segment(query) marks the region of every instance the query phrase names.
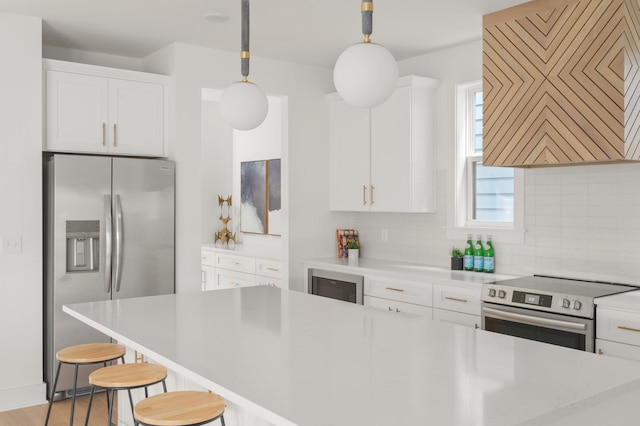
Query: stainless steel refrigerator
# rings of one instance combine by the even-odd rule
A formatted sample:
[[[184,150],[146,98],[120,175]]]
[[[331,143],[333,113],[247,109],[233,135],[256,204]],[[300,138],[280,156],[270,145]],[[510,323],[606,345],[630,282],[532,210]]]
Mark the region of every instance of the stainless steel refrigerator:
[[[109,342],[108,337],[61,311],[64,304],[127,298],[173,293],[175,288],[174,223],[174,195],[175,167],[173,161],[154,159],[54,154],[44,156],[45,262],[45,313],[44,317],[45,353],[45,377],[50,393],[56,366],[55,353],[62,348],[80,343]],[[73,367],[62,367],[55,398],[68,396],[73,386]],[[79,369],[78,389],[88,387],[88,374],[99,365]],[[145,321],[141,312],[140,321]]]

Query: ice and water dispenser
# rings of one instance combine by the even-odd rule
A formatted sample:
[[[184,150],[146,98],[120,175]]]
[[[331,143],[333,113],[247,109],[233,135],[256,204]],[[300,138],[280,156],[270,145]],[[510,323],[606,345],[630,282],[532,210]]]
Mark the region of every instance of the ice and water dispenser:
[[[79,220],[77,221],[66,221],[66,228],[67,254],[67,272],[78,272],[99,271],[99,252],[100,220]]]

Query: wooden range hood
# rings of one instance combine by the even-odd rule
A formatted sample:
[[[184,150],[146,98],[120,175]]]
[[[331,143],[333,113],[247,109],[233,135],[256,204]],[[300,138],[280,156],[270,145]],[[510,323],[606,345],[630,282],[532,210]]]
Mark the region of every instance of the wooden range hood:
[[[483,23],[483,79],[484,109],[483,113],[484,137],[483,164],[489,166],[532,167],[640,160],[640,0],[536,0],[484,16]]]

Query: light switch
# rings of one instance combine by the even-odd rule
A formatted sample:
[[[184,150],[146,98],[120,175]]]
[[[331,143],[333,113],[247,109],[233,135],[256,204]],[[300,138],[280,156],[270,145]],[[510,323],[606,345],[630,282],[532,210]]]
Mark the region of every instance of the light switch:
[[[4,255],[17,254],[21,254],[22,251],[21,236],[17,235],[12,235],[8,236],[4,236],[0,237],[0,254]]]

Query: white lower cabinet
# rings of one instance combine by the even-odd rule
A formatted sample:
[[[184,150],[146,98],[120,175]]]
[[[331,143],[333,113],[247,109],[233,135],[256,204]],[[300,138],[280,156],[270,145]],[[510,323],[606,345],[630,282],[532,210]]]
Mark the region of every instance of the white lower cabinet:
[[[441,309],[433,308],[433,320],[438,321],[444,322],[471,327],[477,329],[481,328],[481,317],[478,315],[474,315]]]
[[[439,321],[452,323],[472,327],[477,329],[481,327],[481,291],[480,287],[474,284],[468,286],[456,285],[434,284],[433,289],[433,302],[434,310],[433,319]]]
[[[262,285],[283,288],[283,281],[282,262],[274,259],[265,259],[247,255],[242,255],[240,251],[232,253],[225,249],[213,248],[203,246],[201,252],[202,290],[215,290],[229,288]]]
[[[428,283],[418,282],[381,276],[369,275],[365,275],[364,280],[364,294],[363,303],[364,305],[387,311],[391,313],[405,313],[423,316],[428,318],[432,318],[432,285]]]
[[[596,353],[603,355],[612,356],[634,360],[640,360],[640,312],[631,312],[597,307],[596,330]]]
[[[609,341],[601,339],[596,339],[595,350],[597,354],[611,356],[633,360],[640,361],[640,346],[638,346],[627,344]]]
[[[410,314],[423,316],[428,318],[432,318],[432,308],[420,305],[380,298],[368,296],[365,295],[363,299],[364,305],[386,311],[396,314]]]

